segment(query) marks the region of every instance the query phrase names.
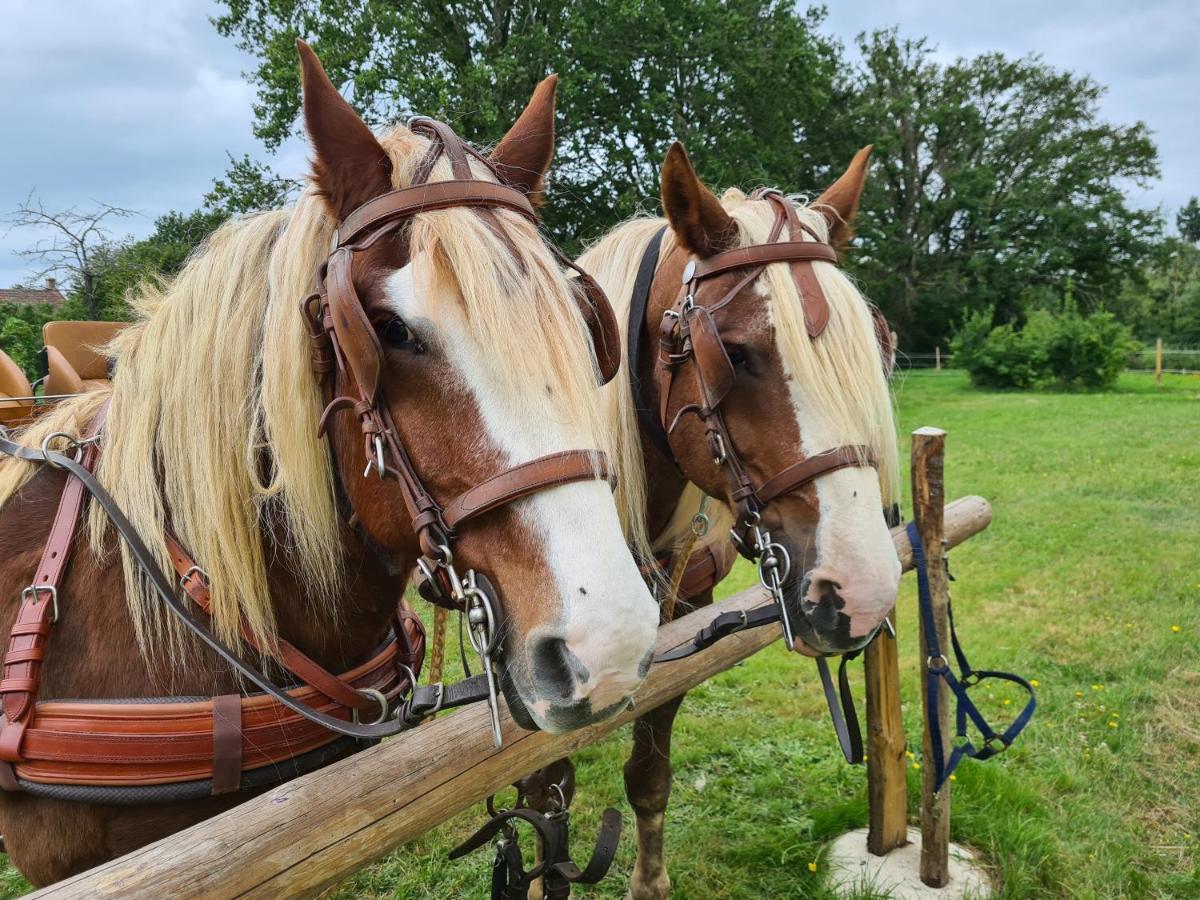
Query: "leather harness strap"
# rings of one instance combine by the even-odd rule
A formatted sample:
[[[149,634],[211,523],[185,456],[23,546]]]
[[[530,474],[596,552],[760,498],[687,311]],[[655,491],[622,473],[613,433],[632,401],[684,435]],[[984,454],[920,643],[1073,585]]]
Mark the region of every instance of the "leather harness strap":
[[[422,712],[481,699],[487,695],[476,681],[451,687],[411,685],[411,675],[419,669],[424,655],[424,634],[416,615],[402,605],[395,620],[394,635],[371,659],[337,679],[356,691],[383,697],[389,707],[398,704],[402,715],[392,721],[358,725],[357,708],[330,699],[314,685],[280,689],[252,665],[222,643],[210,632],[207,622],[188,609],[128,520],[88,469],[96,457],[85,453],[80,461],[53,451],[28,449],[0,435],[0,452],[30,462],[43,462],[68,471],[103,510],[166,607],[237,672],[264,691],[242,699],[242,760],[246,770],[275,765],[336,741],[339,733],[370,740],[396,733]],[[31,695],[29,711],[16,727],[7,718],[0,730],[0,743],[9,749],[9,762],[0,767],[0,787],[19,787],[18,778],[31,783],[91,785],[149,785],[211,778],[218,745],[226,774],[232,765],[232,715],[216,716],[211,699],[192,703],[104,700],[36,702]],[[197,571],[184,581],[196,592]],[[369,707],[378,714],[377,702]]]
[[[40,683],[41,669],[50,632],[58,616],[59,604],[58,594],[73,545],[86,493],[84,485],[69,473],[43,553],[31,584],[23,591],[17,617],[11,632],[9,648],[5,656],[0,691],[3,698],[4,726],[0,731],[0,760],[11,762],[20,759],[20,742],[30,716]],[[90,468],[94,464],[97,452],[96,438],[107,414],[106,403],[94,419],[86,433],[82,451],[82,464]]]
[[[364,711],[378,711],[378,703],[372,698],[361,693],[338,677],[330,673],[289,642],[279,638],[269,652],[262,647],[243,623],[241,634],[246,643],[260,653],[279,659],[286,669],[304,683],[316,688],[328,698],[348,708]],[[211,595],[207,575],[192,559],[173,535],[166,533],[165,538],[172,562],[185,592],[206,614],[210,614]],[[400,615],[411,616],[411,612],[402,611]]]
[[[610,471],[604,454],[598,452],[594,457],[586,452],[568,451],[549,455],[512,467],[464,492],[453,499],[442,512],[442,520],[451,533],[460,525],[516,500],[540,491],[573,482],[603,478],[615,489],[615,475]]]
[[[876,465],[876,459],[872,450],[865,446],[842,446],[832,450],[806,458],[789,466],[762,484],[754,493],[755,500],[763,507],[776,498],[811,482],[817,478],[843,468]]]

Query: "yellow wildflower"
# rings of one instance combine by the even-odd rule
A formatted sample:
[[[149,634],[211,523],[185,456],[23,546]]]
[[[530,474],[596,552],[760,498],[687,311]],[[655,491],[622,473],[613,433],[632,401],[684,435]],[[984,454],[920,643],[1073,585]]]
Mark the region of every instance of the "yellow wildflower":
[[[816,862],[809,862],[807,866],[809,872],[814,873],[818,870],[818,866]]]
[[[1039,681],[1036,679],[1031,679],[1030,681],[1030,685],[1036,689],[1039,685]]]

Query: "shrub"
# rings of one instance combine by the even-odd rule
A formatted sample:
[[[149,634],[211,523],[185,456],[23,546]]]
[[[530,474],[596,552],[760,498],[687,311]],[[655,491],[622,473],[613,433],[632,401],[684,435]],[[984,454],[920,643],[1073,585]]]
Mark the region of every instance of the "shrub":
[[[1136,346],[1127,327],[1117,322],[1111,314],[1102,312],[1085,317],[1072,310],[1056,315],[1040,309],[1032,313],[1023,328],[1017,330],[1010,324],[992,327],[990,314],[980,312],[968,318],[952,342],[956,363],[968,369],[973,385],[991,388],[1037,390],[1041,389],[1094,390],[1112,387],[1124,366],[1127,354]]]

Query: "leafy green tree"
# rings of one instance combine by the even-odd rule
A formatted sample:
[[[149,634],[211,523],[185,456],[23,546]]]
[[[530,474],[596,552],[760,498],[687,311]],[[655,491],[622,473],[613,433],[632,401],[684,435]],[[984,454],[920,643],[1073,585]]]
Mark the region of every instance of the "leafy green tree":
[[[1200,243],[1200,199],[1193,196],[1178,213],[1176,219],[1178,230],[1185,241],[1192,244]]]
[[[1115,125],[1101,119],[1098,105],[1104,89],[1090,79],[1054,69],[1036,57],[1011,59],[995,52],[941,64],[926,39],[905,39],[892,29],[860,36],[861,61],[841,131],[855,141],[876,143],[874,164],[858,225],[857,275],[900,333],[903,346],[917,350],[941,344],[966,314],[981,311],[995,324],[1022,320],[1031,308],[1052,307],[1069,282],[1082,310],[1099,309],[1144,262],[1161,227],[1157,212],[1129,208],[1123,190],[1129,181],[1142,185],[1158,175],[1157,151],[1144,124]]]
[[[701,175],[712,184],[813,186],[829,160],[825,125],[831,107],[843,101],[835,88],[839,47],[816,33],[823,11],[798,12],[794,3],[777,0],[681,0],[671,3],[538,0],[381,3],[370,0],[223,0],[226,11],[214,19],[217,29],[259,60],[251,76],[257,87],[256,134],[272,149],[297,130],[301,92],[294,40],[303,36],[317,51],[335,83],[349,85],[351,101],[369,123],[380,126],[419,112],[448,119],[465,139],[484,144],[497,140],[519,113],[538,81],[550,72],[560,73],[558,164],[554,170],[546,218],[557,239],[573,247],[636,211],[657,208],[658,167],[672,139],[684,140]]]
[[[205,209],[229,216],[256,212],[279,208],[287,204],[298,190],[299,183],[275,174],[266,164],[252,160],[247,153],[239,160],[228,154],[230,164],[224,177],[214,179],[213,188],[204,196]]]
[[[102,319],[121,320],[129,316],[128,296],[144,279],[177,275],[191,253],[214,230],[229,217],[225,212],[200,210],[189,214],[171,211],[156,220],[154,233],[142,240],[106,244],[97,254],[101,273],[97,280],[98,309]]]
[[[42,346],[42,324],[59,316],[57,310],[49,304],[27,305],[23,304],[1,303],[0,308],[0,350],[8,354],[32,381],[38,377],[38,353]]]

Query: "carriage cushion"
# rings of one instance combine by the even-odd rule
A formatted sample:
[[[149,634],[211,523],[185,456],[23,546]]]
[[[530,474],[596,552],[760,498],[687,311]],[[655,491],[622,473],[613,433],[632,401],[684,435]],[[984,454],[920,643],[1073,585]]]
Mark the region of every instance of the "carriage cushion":
[[[126,327],[128,323],[83,321],[52,321],[43,325],[43,340],[47,348],[57,349],[81,380],[107,380],[109,376],[108,359],[102,348]]]
[[[9,398],[15,397],[32,397],[32,389],[23,371],[6,353],[0,350],[0,408],[14,408],[32,405],[30,401],[16,401]]]
[[[56,396],[79,393],[85,390],[84,382],[75,369],[67,360],[63,354],[54,346],[47,346],[45,350],[48,367],[48,372],[44,385],[46,394]]]
[[[102,348],[125,327],[126,323],[80,321],[53,321],[43,325],[43,337],[46,348],[48,371],[45,393],[55,395],[77,393],[109,386],[109,361]]]

